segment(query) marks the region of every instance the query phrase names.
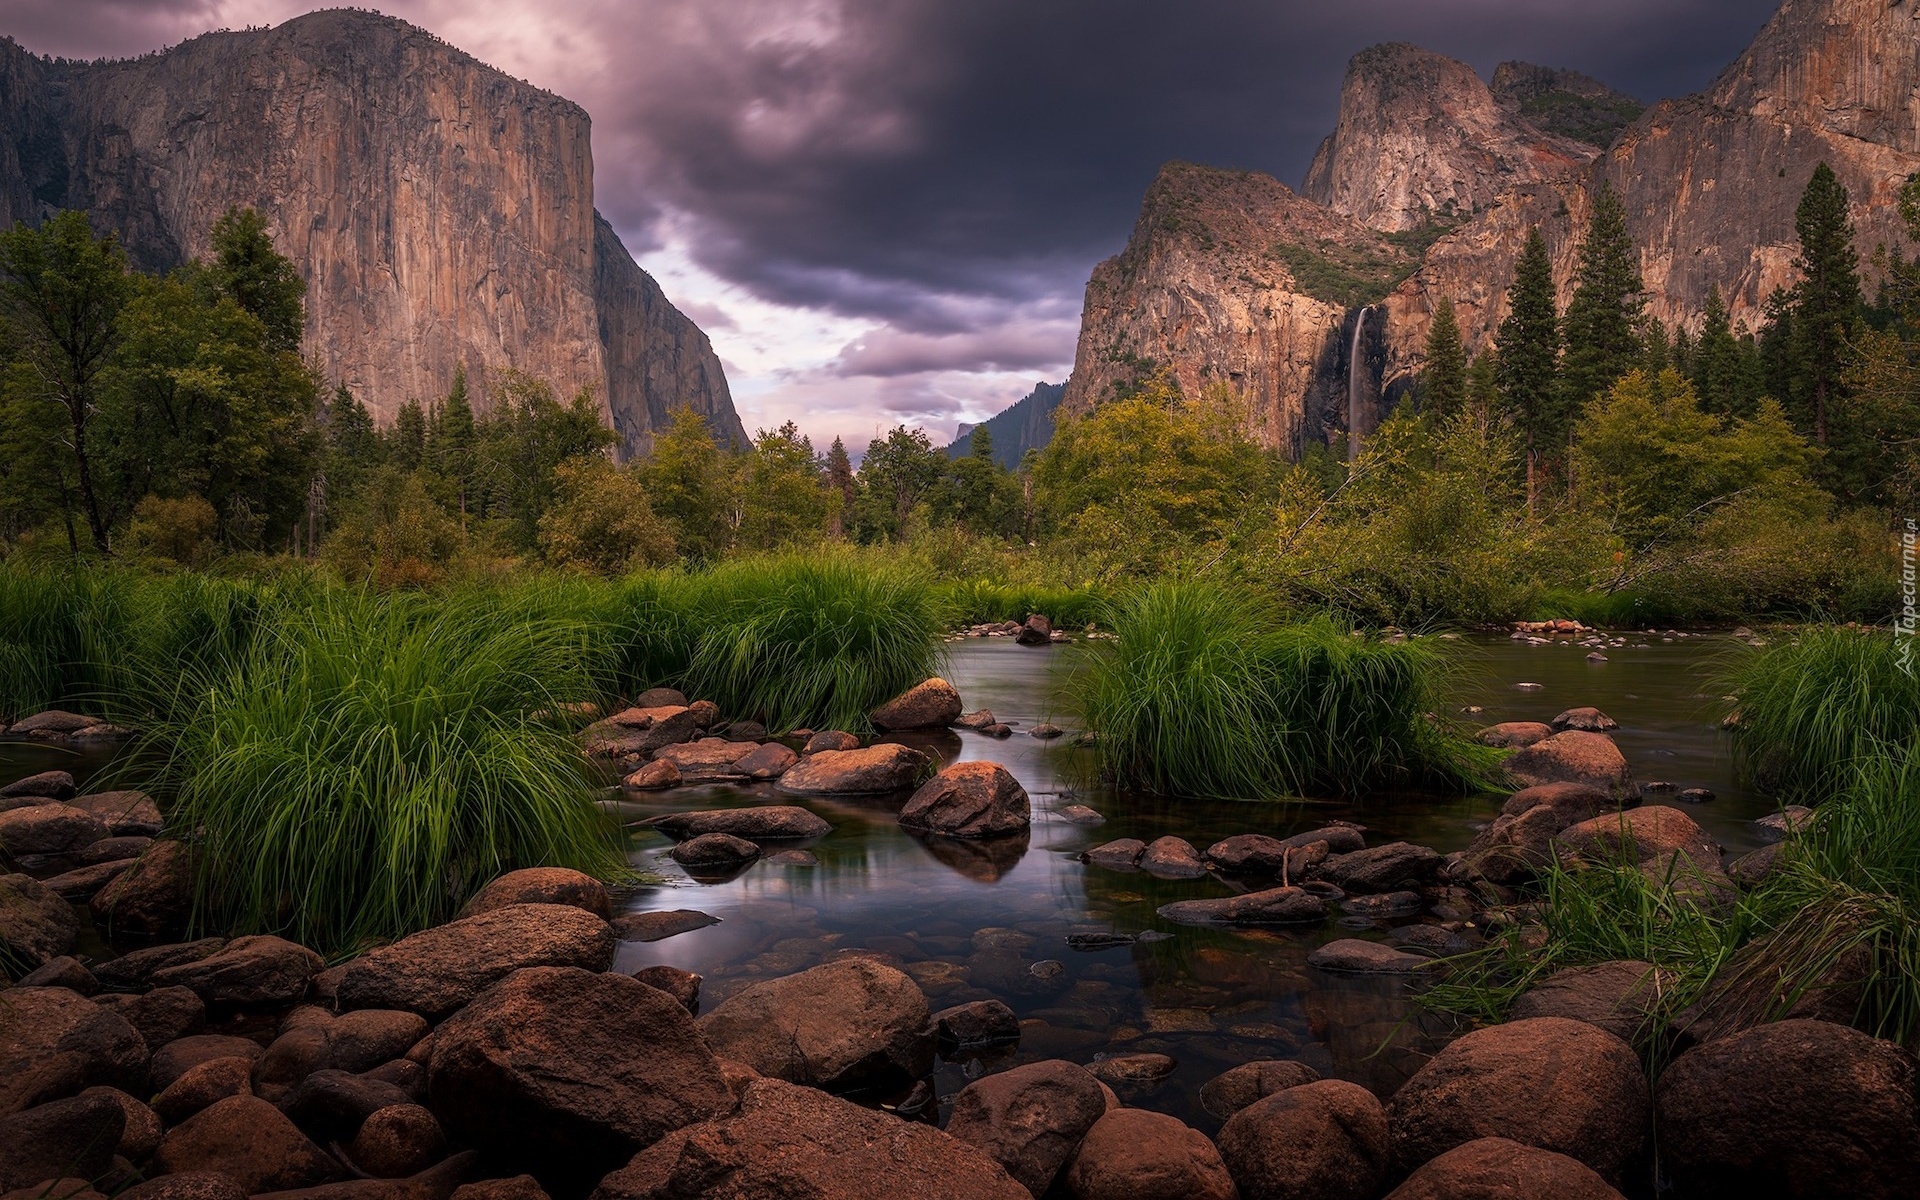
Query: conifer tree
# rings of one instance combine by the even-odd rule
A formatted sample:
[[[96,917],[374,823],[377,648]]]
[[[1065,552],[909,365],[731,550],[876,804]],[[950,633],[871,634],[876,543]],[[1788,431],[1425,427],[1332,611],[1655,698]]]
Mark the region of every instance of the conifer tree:
[[[469,495],[475,470],[476,430],[464,368],[459,366],[448,394],[436,410],[432,433],[430,459],[435,469],[457,492],[458,506],[463,522],[468,511]]]
[[[857,496],[855,474],[843,441],[840,437],[835,437],[826,456],[826,469],[823,483],[829,492],[832,503],[829,522],[832,535],[837,538],[844,536],[851,521]]]
[[[1503,407],[1514,419],[1528,448],[1529,505],[1535,492],[1534,481],[1541,454],[1562,442],[1567,425],[1559,407],[1558,364],[1560,341],[1558,314],[1550,257],[1538,228],[1532,229],[1516,266],[1515,280],[1507,292],[1508,314],[1496,331],[1496,379]]]
[[[1436,306],[1426,345],[1426,361],[1422,373],[1422,409],[1442,417],[1458,412],[1465,404],[1467,363],[1461,336],[1451,299],[1443,297]]]
[[[1765,393],[1786,406],[1791,406],[1796,386],[1794,315],[1793,295],[1784,288],[1777,288],[1768,297],[1763,312],[1763,325],[1758,341],[1762,378]]]
[[[1490,348],[1473,358],[1466,373],[1466,404],[1475,426],[1484,434],[1497,423],[1500,411],[1500,401],[1497,354]]]
[[[418,400],[410,398],[402,404],[397,412],[394,425],[388,435],[390,450],[389,459],[402,470],[411,471],[421,466],[425,451],[427,422],[425,413]]]
[[[1648,316],[1643,327],[1640,367],[1653,377],[1674,366],[1673,349],[1664,324],[1655,316]]]
[[[1758,397],[1743,359],[1741,341],[1733,332],[1728,311],[1719,288],[1716,284],[1710,289],[1703,315],[1703,324],[1698,345],[1693,355],[1691,381],[1702,406],[1707,412],[1744,417],[1750,415]]]
[[[259,214],[252,208],[230,207],[214,225],[211,237],[215,257],[211,274],[217,288],[266,325],[269,350],[292,351],[299,347],[304,319],[303,297],[308,287],[290,261],[276,251]]]
[[[1800,409],[1811,417],[1814,440],[1824,446],[1828,441],[1830,420],[1847,372],[1846,350],[1860,317],[1863,299],[1849,213],[1849,193],[1824,161],[1816,167],[1796,211],[1795,226],[1801,249],[1795,265],[1802,277],[1794,292],[1793,356]]]
[[[1565,317],[1565,351],[1561,369],[1562,412],[1566,421],[1575,421],[1585,404],[1635,367],[1642,352],[1640,332],[1644,322],[1643,282],[1636,262],[1637,256],[1626,226],[1624,207],[1608,181],[1603,180],[1581,250],[1575,288]]]

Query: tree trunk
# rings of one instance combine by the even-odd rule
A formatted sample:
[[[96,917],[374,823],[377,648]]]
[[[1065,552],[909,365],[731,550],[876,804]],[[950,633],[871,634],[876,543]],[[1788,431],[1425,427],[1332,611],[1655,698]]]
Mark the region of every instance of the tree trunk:
[[[106,530],[93,485],[85,441],[85,401],[69,404],[69,411],[73,429],[73,442],[79,487],[89,526],[96,547],[103,555],[111,553]]]

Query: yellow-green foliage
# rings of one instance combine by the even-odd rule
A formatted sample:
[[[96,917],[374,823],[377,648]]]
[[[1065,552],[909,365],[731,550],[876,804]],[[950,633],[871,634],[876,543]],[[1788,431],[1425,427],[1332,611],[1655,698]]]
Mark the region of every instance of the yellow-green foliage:
[[[540,549],[549,565],[577,568],[610,575],[646,566],[657,566],[672,561],[674,554],[673,534],[652,511],[640,480],[600,456],[589,456],[561,464],[555,471],[555,501],[538,520]]]

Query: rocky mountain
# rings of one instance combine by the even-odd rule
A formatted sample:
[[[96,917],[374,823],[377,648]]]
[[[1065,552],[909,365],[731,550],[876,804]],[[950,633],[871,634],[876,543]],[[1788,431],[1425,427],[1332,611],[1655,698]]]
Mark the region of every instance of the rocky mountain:
[[[1066,391],[1066,385],[1041,381],[1024,397],[983,423],[991,435],[994,461],[1009,469],[1015,468],[1028,450],[1042,449],[1050,442],[1053,432],[1053,417]],[[971,435],[976,426],[961,424],[956,439],[945,449],[949,458],[958,458],[971,452]]]
[[[1651,106],[1597,149],[1627,99],[1578,74],[1507,63],[1489,88],[1467,66],[1403,46],[1378,47],[1356,56],[1346,78],[1338,127],[1320,149],[1299,197],[1266,176],[1171,166],[1153,183],[1127,249],[1096,267],[1089,284],[1068,410],[1082,412],[1138,364],[1166,366],[1187,386],[1225,377],[1249,402],[1252,426],[1269,444],[1291,449],[1344,425],[1340,403],[1358,341],[1363,425],[1412,386],[1435,305],[1451,298],[1471,350],[1487,345],[1503,313],[1515,259],[1530,228],[1540,227],[1552,253],[1562,306],[1570,297],[1577,248],[1602,178],[1621,195],[1641,257],[1649,310],[1669,325],[1696,327],[1709,289],[1720,287],[1736,319],[1754,327],[1770,291],[1794,282],[1794,211],[1816,163],[1826,160],[1849,190],[1861,253],[1904,241],[1894,198],[1920,156],[1920,0],[1787,0],[1744,53],[1700,94]],[[1323,282],[1338,263],[1366,263],[1344,301]],[[1205,214],[1204,236],[1166,226],[1168,212]],[[1171,178],[1184,209],[1169,209]],[[1295,258],[1280,266],[1262,246]],[[1365,310],[1365,336],[1351,337]]]
[[[549,381],[564,396],[584,386],[596,390],[628,453],[642,451],[668,410],[689,403],[723,435],[745,438],[719,362],[703,332],[668,302],[594,208],[590,118],[575,104],[499,72],[414,26],[369,12],[334,10],[309,14],[272,29],[211,33],[141,59],[88,63],[42,59],[0,39],[0,221],[37,220],[56,208],[86,208],[98,227],[117,230],[137,266],[161,270],[207,252],[210,226],[229,205],[253,205],[309,284],[306,346],[332,380],[345,383],[385,420],[407,399],[439,395],[463,365],[483,406],[490,374],[511,367]]]

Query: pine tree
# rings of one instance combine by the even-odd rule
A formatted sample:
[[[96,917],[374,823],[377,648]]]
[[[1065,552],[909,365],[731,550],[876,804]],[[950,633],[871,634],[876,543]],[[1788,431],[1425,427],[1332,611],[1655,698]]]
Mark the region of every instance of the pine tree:
[[[1574,421],[1585,404],[1635,367],[1643,351],[1639,334],[1644,321],[1643,282],[1638,269],[1636,253],[1626,226],[1624,207],[1608,181],[1603,180],[1581,250],[1575,288],[1565,318],[1565,350],[1561,374],[1564,420]]]
[[[474,475],[477,434],[464,368],[459,366],[448,394],[436,409],[431,438],[429,459],[433,467],[457,491],[458,507],[464,524]]]
[[[1422,410],[1444,417],[1459,411],[1465,403],[1467,364],[1460,331],[1451,300],[1443,297],[1437,305],[1427,339],[1425,365],[1422,372]]]
[[[1758,396],[1751,394],[1739,339],[1733,332],[1727,307],[1716,284],[1710,290],[1704,311],[1700,339],[1693,357],[1692,383],[1702,406],[1707,412],[1748,417]]]
[[[1784,288],[1776,288],[1766,301],[1758,347],[1765,393],[1788,407],[1792,405],[1796,383],[1796,344],[1793,295]]]
[[[1648,316],[1642,330],[1642,352],[1639,366],[1651,376],[1657,376],[1674,365],[1671,344],[1664,323],[1654,316]]]
[[[834,502],[830,510],[830,533],[837,538],[845,536],[852,517],[857,496],[855,474],[843,441],[840,437],[835,437],[826,456],[826,470],[823,482]]]
[[[1466,404],[1475,426],[1485,435],[1497,421],[1500,407],[1497,354],[1490,348],[1473,358],[1466,373]]]
[[[425,451],[427,421],[425,411],[416,399],[407,399],[397,411],[394,425],[388,435],[390,450],[388,458],[403,470],[412,471],[421,465]]]
[[[252,208],[230,207],[213,226],[211,241],[216,256],[211,275],[218,289],[267,326],[269,349],[276,351],[298,350],[304,318],[303,297],[308,287],[289,260],[277,252],[266,232],[264,219]]]
[[[1677,325],[1674,331],[1670,355],[1672,367],[1683,375],[1691,377],[1696,369],[1697,357],[1697,347],[1684,325]]]
[[[1848,192],[1824,161],[1817,165],[1795,214],[1795,226],[1801,247],[1795,264],[1802,277],[1794,293],[1794,354],[1798,399],[1804,412],[1810,410],[1815,442],[1826,445],[1833,408],[1844,385],[1847,347],[1861,315],[1863,299],[1850,221]]]
[[[1503,407],[1512,415],[1528,447],[1529,504],[1533,499],[1535,477],[1541,454],[1563,441],[1566,423],[1559,405],[1558,364],[1560,341],[1558,314],[1551,264],[1544,238],[1536,227],[1531,231],[1516,267],[1515,280],[1507,292],[1508,314],[1496,332],[1496,378]]]

